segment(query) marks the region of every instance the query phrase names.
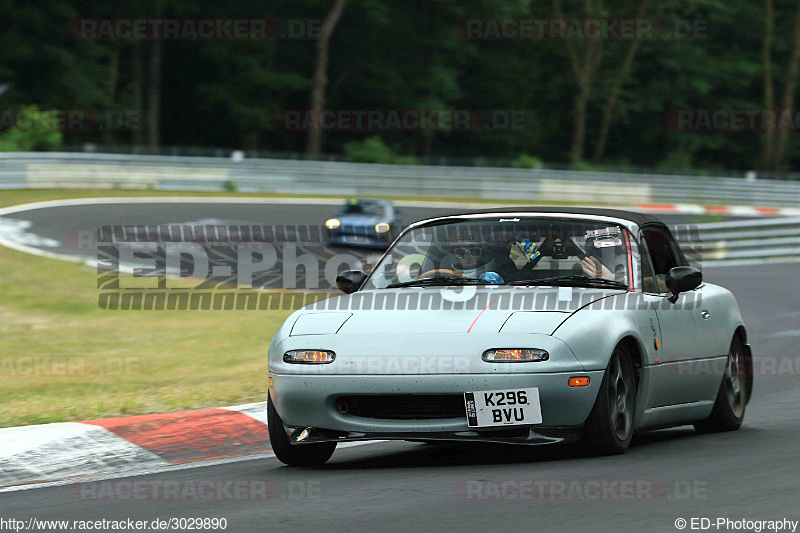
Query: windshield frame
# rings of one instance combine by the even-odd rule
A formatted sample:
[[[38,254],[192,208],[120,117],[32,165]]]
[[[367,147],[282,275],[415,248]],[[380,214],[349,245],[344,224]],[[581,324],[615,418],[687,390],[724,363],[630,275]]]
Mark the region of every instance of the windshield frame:
[[[377,200],[367,199],[360,199],[355,202],[349,201],[342,205],[334,215],[341,218],[352,217],[388,218],[388,207],[386,203]],[[348,210],[356,206],[360,206],[362,210],[361,212],[348,212]],[[374,212],[364,211],[365,208]]]
[[[517,218],[566,219],[572,222],[580,221],[595,222],[601,222],[620,226],[623,235],[627,258],[627,283],[629,292],[636,292],[636,287],[642,287],[640,267],[640,262],[638,254],[641,249],[636,238],[639,228],[638,224],[626,219],[610,216],[568,213],[527,211],[513,212],[489,212],[442,216],[421,220],[413,223],[404,228],[397,237],[374,265],[358,289],[359,291],[364,289],[389,256],[397,244],[405,237],[407,233],[422,228],[472,221],[479,219],[497,219],[497,223],[502,219]],[[423,287],[413,287],[374,288],[374,290],[397,290]],[[433,285],[433,287],[441,287],[446,285]]]

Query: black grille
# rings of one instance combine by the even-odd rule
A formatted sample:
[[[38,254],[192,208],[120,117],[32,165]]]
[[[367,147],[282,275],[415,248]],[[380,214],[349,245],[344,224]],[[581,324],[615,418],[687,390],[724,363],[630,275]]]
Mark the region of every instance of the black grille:
[[[376,233],[373,228],[369,227],[365,225],[359,225],[345,224],[340,227],[340,232],[345,235],[357,237],[370,237]]]
[[[379,396],[344,396],[337,399],[336,403],[337,411],[350,416],[381,419],[397,419],[401,420],[414,419],[440,419],[465,417],[465,407],[463,395],[383,395]]]

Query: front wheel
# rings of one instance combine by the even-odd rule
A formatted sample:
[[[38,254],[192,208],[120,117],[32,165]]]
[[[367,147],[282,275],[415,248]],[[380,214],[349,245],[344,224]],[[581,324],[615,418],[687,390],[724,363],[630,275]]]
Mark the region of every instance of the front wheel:
[[[324,464],[332,455],[336,447],[336,442],[294,445],[290,443],[282,421],[274,407],[270,397],[268,397],[268,431],[273,452],[280,461],[290,466],[318,466]]]
[[[723,376],[713,409],[709,418],[693,424],[697,431],[704,433],[736,430],[742,425],[749,393],[749,387],[747,383],[748,361],[741,339],[737,336],[733,339],[727,359]]]
[[[620,454],[625,452],[630,444],[633,434],[636,394],[635,374],[632,360],[624,347],[618,345],[613,352],[607,368],[594,406],[586,422],[586,437],[594,450],[607,455]]]

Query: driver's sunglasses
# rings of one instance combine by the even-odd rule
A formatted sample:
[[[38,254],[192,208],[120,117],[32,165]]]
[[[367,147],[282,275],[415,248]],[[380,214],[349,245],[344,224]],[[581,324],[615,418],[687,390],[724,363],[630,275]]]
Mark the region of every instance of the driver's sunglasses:
[[[462,258],[466,257],[468,254],[471,256],[476,258],[481,256],[483,253],[483,249],[479,247],[472,247],[468,248],[464,247],[458,247],[454,248],[454,252],[457,257]]]

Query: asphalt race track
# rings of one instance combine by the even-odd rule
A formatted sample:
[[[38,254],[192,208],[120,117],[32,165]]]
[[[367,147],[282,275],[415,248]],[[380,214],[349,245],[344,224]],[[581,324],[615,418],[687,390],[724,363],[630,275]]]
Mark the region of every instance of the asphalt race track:
[[[96,258],[96,249],[80,248],[78,240],[78,232],[95,231],[101,226],[114,225],[132,226],[137,225],[178,224],[203,225],[253,225],[314,226],[321,227],[341,203],[295,205],[287,203],[201,203],[136,203],[92,204],[43,208],[4,215],[0,221],[8,229],[8,222],[14,221],[17,225],[10,240],[46,251],[90,260]],[[423,218],[469,210],[450,207],[408,207],[402,206],[401,210],[405,225]],[[697,215],[670,214],[659,216],[668,224],[690,224],[700,220]],[[746,217],[729,217],[728,219],[741,219]]]
[[[207,500],[123,497],[101,499],[82,495],[81,486],[55,486],[0,494],[0,509],[4,517],[64,520],[203,518],[226,518],[228,531],[325,531],[470,530],[553,531],[677,531],[675,520],[705,517],[756,520],[800,520],[800,380],[800,267],[796,264],[774,264],[762,266],[709,268],[703,273],[706,280],[732,289],[742,309],[756,360],[755,389],[743,427],[735,433],[700,435],[689,426],[638,435],[627,455],[595,458],[569,446],[520,448],[438,445],[398,442],[383,442],[339,449],[326,466],[315,469],[284,467],[275,457],[127,478],[157,484],[169,481],[267,483],[276,489],[270,498],[252,497]],[[329,214],[332,206],[152,204],[43,209],[7,216],[32,223],[25,231],[52,240],[41,248],[65,253],[80,253],[63,246],[65,232],[111,224],[187,222],[210,218],[253,224],[320,224]],[[554,489],[562,483],[584,489],[599,484],[610,488],[597,499]],[[534,482],[549,486],[549,497],[516,488]],[[612,487],[631,481],[653,489],[629,493]],[[408,221],[428,214],[431,210],[405,208]],[[502,491],[486,490],[494,480]],[[687,221],[666,216],[671,224]]]

